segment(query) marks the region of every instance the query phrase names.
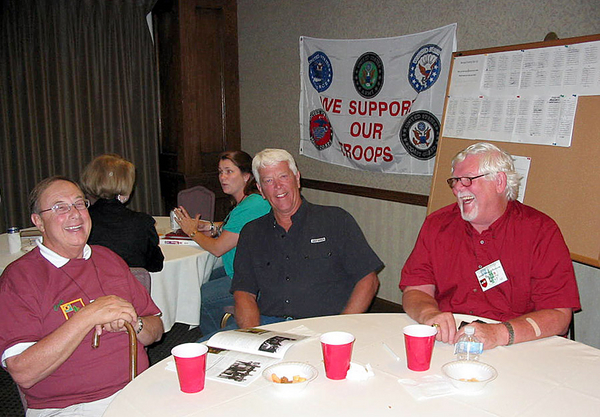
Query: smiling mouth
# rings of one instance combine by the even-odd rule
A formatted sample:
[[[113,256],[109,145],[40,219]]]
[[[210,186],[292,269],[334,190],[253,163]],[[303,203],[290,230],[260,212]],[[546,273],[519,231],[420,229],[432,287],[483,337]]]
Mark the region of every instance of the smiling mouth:
[[[78,226],[74,226],[66,227],[65,230],[70,231],[79,231],[82,227],[82,225],[76,225]]]
[[[288,192],[287,192],[280,194],[276,195],[277,198],[282,198],[286,196],[287,196]]]

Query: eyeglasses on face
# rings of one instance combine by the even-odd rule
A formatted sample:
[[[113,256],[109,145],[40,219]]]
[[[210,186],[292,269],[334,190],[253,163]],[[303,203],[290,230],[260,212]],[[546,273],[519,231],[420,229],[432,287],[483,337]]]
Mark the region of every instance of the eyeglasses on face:
[[[452,177],[447,179],[447,182],[450,187],[450,188],[454,188],[455,185],[460,181],[460,182],[464,187],[468,187],[471,186],[473,180],[483,177],[491,173],[485,173],[480,175],[472,177]]]
[[[51,207],[51,208],[39,211],[38,215],[51,210],[55,213],[59,215],[65,214],[71,211],[71,208],[74,207],[79,211],[86,210],[90,206],[90,202],[87,198],[82,200],[79,200],[72,204],[66,203],[58,203]]]

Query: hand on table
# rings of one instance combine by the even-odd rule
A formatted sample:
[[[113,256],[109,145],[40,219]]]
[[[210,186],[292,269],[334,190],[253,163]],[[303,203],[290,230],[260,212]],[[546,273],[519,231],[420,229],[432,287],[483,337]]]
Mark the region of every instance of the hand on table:
[[[436,335],[436,340],[446,343],[450,343],[451,344],[455,343],[456,335],[457,331],[456,327],[456,323],[453,314],[448,312],[441,312],[436,314],[432,315],[426,319],[423,323],[424,324],[437,327],[438,331]]]
[[[492,324],[476,322],[473,322],[468,325],[475,328],[475,336],[479,341],[483,343],[484,350],[492,349],[498,346],[506,345],[506,329],[504,325],[500,323],[496,324]],[[454,344],[464,333],[464,326],[456,334]]]

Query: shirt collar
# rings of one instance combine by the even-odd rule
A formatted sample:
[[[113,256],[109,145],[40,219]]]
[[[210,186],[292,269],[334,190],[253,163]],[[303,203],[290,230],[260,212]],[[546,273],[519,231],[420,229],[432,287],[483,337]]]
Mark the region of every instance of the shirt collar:
[[[36,241],[36,242],[40,250],[40,254],[53,265],[58,268],[60,268],[67,264],[71,260],[68,258],[66,258],[60,255],[43,245],[42,240],[40,239]],[[86,244],[83,250],[83,257],[85,260],[89,259],[92,253],[92,250],[90,246]]]
[[[504,225],[508,220],[515,206],[515,202],[510,199],[503,214],[497,219],[485,230],[480,233],[477,232],[473,226],[469,222],[465,221],[468,231],[470,235],[476,234],[483,235],[492,235],[494,238],[497,232],[497,231],[504,227]]]
[[[291,216],[292,222],[294,223],[301,220],[305,217],[308,210],[308,204],[303,196],[301,196],[301,204],[297,211]],[[270,217],[274,228],[280,227],[277,222],[272,207],[268,214]]]

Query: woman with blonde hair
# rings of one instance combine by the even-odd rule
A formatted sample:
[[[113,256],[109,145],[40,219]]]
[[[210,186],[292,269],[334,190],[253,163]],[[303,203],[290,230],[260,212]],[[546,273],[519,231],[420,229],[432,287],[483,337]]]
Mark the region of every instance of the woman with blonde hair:
[[[132,211],[125,206],[133,190],[135,179],[135,165],[116,154],[107,154],[96,157],[85,169],[81,179],[82,189],[94,203],[88,210],[92,220],[92,228],[88,243],[107,247],[122,257],[130,267],[142,267],[151,272],[162,271],[164,256],[159,246],[159,238],[155,228],[155,221],[152,216],[145,213]]]

